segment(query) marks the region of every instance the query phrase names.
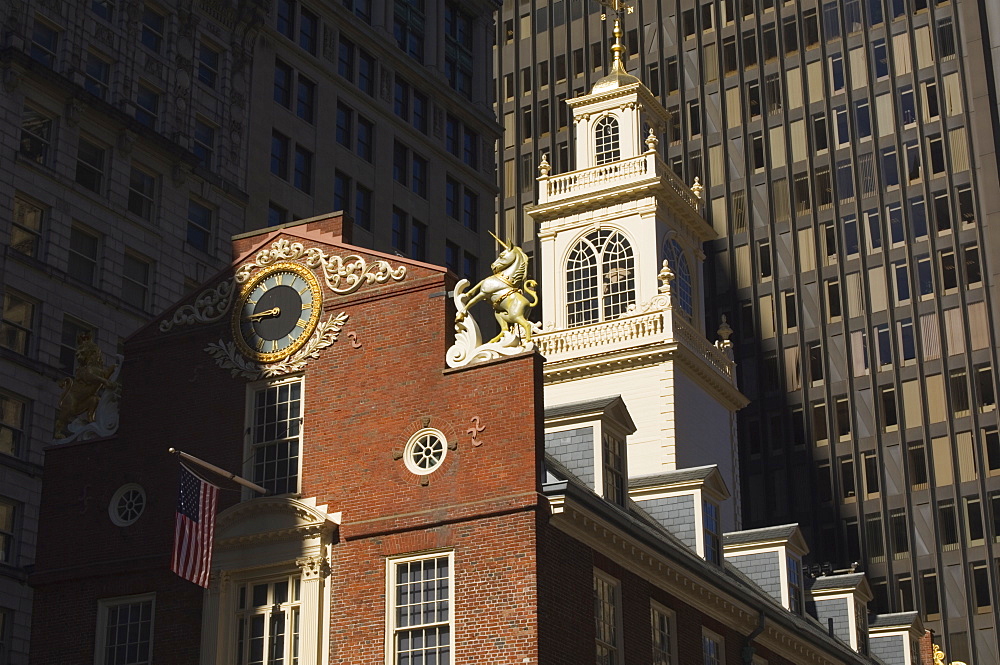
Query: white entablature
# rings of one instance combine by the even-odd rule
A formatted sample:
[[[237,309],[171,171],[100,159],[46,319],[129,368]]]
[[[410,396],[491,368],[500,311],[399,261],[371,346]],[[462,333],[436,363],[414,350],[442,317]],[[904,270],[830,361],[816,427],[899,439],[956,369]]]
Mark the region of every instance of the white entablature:
[[[574,115],[577,170],[553,175],[545,158],[539,168],[540,202],[526,211],[537,223],[542,280],[543,332],[533,337],[545,359],[545,405],[552,406],[609,395],[621,395],[638,428],[628,439],[629,476],[633,477],[710,464],[717,464],[727,486],[739,489],[734,413],[748,402],[738,389],[727,329],[717,321],[723,340],[713,343],[705,335],[702,243],[717,236],[701,215],[700,186],[686,187],[658,156],[658,139],[670,116],[646,87],[623,69],[621,28],[616,22],[613,70],[587,94],[568,101]],[[740,525],[732,507],[722,515],[725,529]]]

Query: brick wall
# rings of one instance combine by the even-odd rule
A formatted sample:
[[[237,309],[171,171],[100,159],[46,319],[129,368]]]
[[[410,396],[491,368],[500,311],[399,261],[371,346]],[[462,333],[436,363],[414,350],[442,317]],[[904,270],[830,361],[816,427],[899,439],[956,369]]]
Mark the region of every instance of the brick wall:
[[[453,310],[443,294],[451,285],[444,271],[413,263],[404,281],[364,286],[349,297],[325,293],[325,317],[345,312],[350,316],[338,341],[309,363],[305,372],[301,494],[344,514],[332,555],[331,663],[380,662],[385,644],[386,557],[442,548],[454,550],[455,576],[456,662],[537,663],[535,530],[542,452],[541,358],[532,353],[458,371],[445,369],[445,352],[452,339]],[[34,663],[92,662],[99,599],[156,591],[154,661],[160,663],[197,663],[203,591],[169,572],[179,461],[166,450],[173,446],[237,473],[243,472],[245,407],[248,381],[218,367],[204,349],[208,343],[231,338],[227,316],[217,323],[181,326],[164,335],[155,322],[135,335],[126,347],[120,429],[116,437],[53,448],[47,457],[40,554],[34,579],[38,603]],[[452,445],[441,468],[420,481],[398,457],[410,435],[425,425],[441,430]],[[107,505],[118,487],[132,481],[145,488],[148,504],[141,518],[128,528],[112,525]],[[219,512],[241,499],[233,484],[222,482]],[[326,251],[344,256],[357,250],[333,245]]]

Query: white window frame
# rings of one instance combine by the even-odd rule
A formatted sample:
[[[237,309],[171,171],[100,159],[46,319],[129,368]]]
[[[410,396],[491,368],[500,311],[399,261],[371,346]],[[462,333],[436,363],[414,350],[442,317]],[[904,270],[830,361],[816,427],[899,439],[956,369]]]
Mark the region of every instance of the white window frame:
[[[455,662],[455,647],[457,643],[455,627],[455,603],[457,595],[455,591],[454,550],[434,550],[409,555],[386,558],[386,583],[385,624],[386,628],[385,647],[385,665],[394,665],[398,663],[396,649],[396,637],[399,631],[416,629],[416,627],[399,628],[396,624],[396,587],[395,580],[397,567],[402,564],[434,559],[447,558],[448,566],[448,617],[446,621],[420,625],[420,627],[438,626],[447,627],[450,637],[450,657],[445,660],[438,660],[439,665],[450,665]]]
[[[283,494],[297,495],[301,489],[302,467],[302,451],[305,404],[305,376],[298,375],[275,380],[268,380],[254,383],[247,385],[245,419],[245,444],[244,448],[245,470],[246,477],[254,479],[254,469],[255,453],[257,449],[270,445],[274,445],[276,441],[295,441],[297,447],[295,476],[296,482],[294,490]],[[299,383],[300,388],[299,407],[299,424],[297,437],[286,437],[272,441],[254,442],[255,402],[256,395],[259,391],[294,384]],[[244,498],[254,498],[255,494],[248,490],[244,490]],[[261,480],[254,480],[260,484],[264,484]]]
[[[234,638],[234,654],[236,662],[247,663],[249,648],[249,625],[255,616],[265,616],[262,636],[265,646],[264,663],[269,664],[276,660],[285,663],[300,662],[302,653],[300,641],[302,636],[303,606],[300,575],[297,571],[272,577],[240,579],[233,587],[234,605],[233,610],[235,631]],[[282,653],[277,657],[270,652],[273,646],[273,631],[278,615],[284,619]],[[253,606],[251,597],[253,586],[268,585],[268,605]],[[273,603],[273,584],[287,581],[288,585],[285,602]],[[247,626],[243,635],[243,653],[240,655],[240,630],[241,626]],[[245,588],[244,607],[240,607],[240,594]]]
[[[113,608],[130,604],[150,603],[150,620],[148,650],[148,656],[146,660],[132,661],[135,665],[146,665],[152,662],[155,633],[155,619],[156,611],[155,592],[142,594],[102,599],[98,600],[98,617],[96,629],[96,640],[94,660],[95,665],[104,665],[107,661],[106,657],[107,643],[107,626],[109,611]]]
[[[677,665],[677,647],[678,637],[676,625],[676,615],[674,611],[655,601],[651,601],[650,613],[651,621],[652,651],[652,665]],[[663,633],[660,627],[660,617],[666,622],[666,631],[668,635],[666,649],[659,643],[657,637]]]
[[[622,616],[621,585],[619,580],[596,568],[593,573],[595,601],[594,611],[595,627],[595,655],[598,648],[604,647],[611,651],[611,658],[609,662],[613,665],[621,665],[623,657],[623,625]],[[611,601],[613,615],[612,619],[613,643],[601,639],[600,632],[596,627],[600,619],[597,610],[598,596],[597,598],[598,584],[605,585],[612,592]]]
[[[724,637],[708,629],[703,627],[702,630],[702,657],[704,665],[724,665],[726,662],[726,654]],[[709,659],[710,655],[705,647],[710,643],[714,643],[717,648],[716,657]]]

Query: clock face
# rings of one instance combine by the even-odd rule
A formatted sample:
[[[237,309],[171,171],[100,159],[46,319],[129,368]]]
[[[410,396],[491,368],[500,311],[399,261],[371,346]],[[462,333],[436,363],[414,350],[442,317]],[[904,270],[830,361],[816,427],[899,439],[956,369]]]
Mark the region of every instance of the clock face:
[[[232,323],[234,337],[243,354],[257,361],[268,363],[282,359],[297,351],[310,337],[318,321],[322,308],[322,293],[318,281],[311,271],[295,263],[278,263],[262,271],[245,285],[235,310]]]

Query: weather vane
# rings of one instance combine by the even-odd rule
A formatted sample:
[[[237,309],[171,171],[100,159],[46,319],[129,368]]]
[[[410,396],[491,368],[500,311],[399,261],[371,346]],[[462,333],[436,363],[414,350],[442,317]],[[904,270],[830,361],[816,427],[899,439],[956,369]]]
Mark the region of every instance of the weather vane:
[[[612,10],[616,14],[618,19],[622,18],[623,13],[627,13],[630,14],[634,12],[634,7],[626,3],[625,0],[597,0],[600,4]],[[607,12],[601,14],[602,21],[607,19]]]

